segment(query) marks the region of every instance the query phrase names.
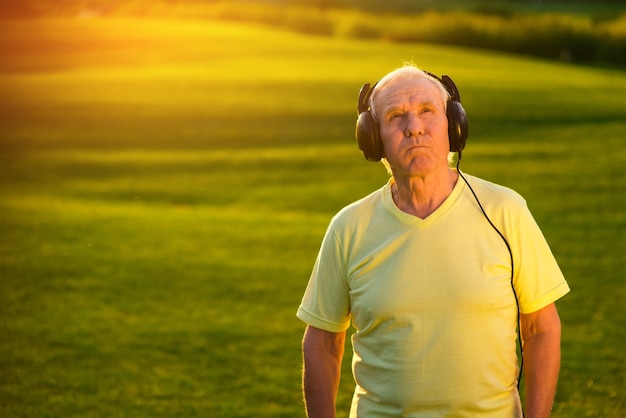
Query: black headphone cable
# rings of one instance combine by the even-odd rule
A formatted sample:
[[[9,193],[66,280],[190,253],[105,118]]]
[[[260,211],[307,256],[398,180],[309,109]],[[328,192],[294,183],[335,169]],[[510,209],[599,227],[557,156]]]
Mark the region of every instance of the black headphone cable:
[[[513,283],[514,275],[514,262],[512,250],[508,242],[503,234],[495,225],[491,220],[484,209],[474,190],[459,168],[460,162],[460,157],[457,161],[456,168],[459,175],[466,184],[474,197],[482,213],[491,226],[498,234],[502,239],[506,246],[510,256],[511,270],[511,285],[517,308],[517,334],[521,357],[520,364],[519,373],[517,381],[517,387],[519,392],[523,369],[524,362],[523,357],[523,347],[520,326],[520,310],[518,297]]]

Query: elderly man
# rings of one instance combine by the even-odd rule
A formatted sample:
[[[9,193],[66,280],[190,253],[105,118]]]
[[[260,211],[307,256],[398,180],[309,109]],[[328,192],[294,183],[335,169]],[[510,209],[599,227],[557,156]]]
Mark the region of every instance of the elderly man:
[[[297,316],[307,324],[303,342],[304,373],[303,380],[306,409],[308,417],[334,417],[346,332],[352,322],[353,372],[356,385],[349,417],[475,417],[510,418],[523,416],[518,390],[519,368],[515,345],[521,333],[526,382],[525,417],[534,418],[549,417],[554,397],[560,364],[560,322],[554,302],[570,290],[541,232],[523,200],[515,191],[463,173],[449,164],[449,151],[461,153],[467,136],[467,120],[455,85],[447,76],[440,79],[409,64],[386,75],[371,90],[367,84],[359,96],[358,143],[367,160],[384,162],[392,177],[382,188],[341,210],[330,222]]]

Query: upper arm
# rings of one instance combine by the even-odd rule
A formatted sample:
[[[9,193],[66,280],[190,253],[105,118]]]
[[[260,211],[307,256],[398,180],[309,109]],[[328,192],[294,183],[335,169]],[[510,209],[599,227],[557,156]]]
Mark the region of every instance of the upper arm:
[[[305,353],[319,353],[328,354],[335,358],[342,358],[345,344],[346,331],[336,332],[332,332],[320,329],[310,325],[308,325],[305,331],[303,342],[303,350]]]
[[[538,335],[548,333],[555,333],[560,336],[561,328],[561,323],[555,303],[551,303],[545,307],[532,313],[520,314],[520,327],[523,339],[526,340]]]

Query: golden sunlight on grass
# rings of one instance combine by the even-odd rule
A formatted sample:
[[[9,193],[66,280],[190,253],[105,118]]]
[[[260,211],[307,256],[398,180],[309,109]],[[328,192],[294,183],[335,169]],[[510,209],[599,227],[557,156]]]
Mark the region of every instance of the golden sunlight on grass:
[[[5,21],[0,26],[0,329],[0,416],[23,418],[36,416],[89,417],[111,414],[121,417],[226,417],[285,418],[303,415],[301,388],[301,342],[303,327],[295,313],[328,222],[340,208],[382,186],[388,178],[382,165],[365,162],[353,138],[358,88],[409,59],[438,74],[449,73],[460,87],[472,126],[461,169],[517,190],[528,200],[574,290],[563,302],[563,368],[554,417],[623,417],[626,405],[617,395],[624,382],[624,287],[620,275],[626,215],[623,136],[626,129],[625,100],[626,76],[620,71],[426,43],[399,43],[296,34],[260,25],[196,19],[64,18]],[[347,416],[353,389],[349,360],[345,361],[338,403],[341,417]]]

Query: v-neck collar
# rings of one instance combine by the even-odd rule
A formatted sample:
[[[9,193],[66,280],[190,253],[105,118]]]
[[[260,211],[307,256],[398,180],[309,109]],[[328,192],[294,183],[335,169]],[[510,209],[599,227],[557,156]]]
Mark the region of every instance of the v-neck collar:
[[[466,184],[459,177],[452,191],[439,207],[427,217],[423,219],[405,212],[398,208],[393,200],[391,187],[394,182],[392,177],[383,188],[383,203],[386,209],[397,219],[405,224],[418,226],[422,228],[428,227],[446,214],[454,204],[461,194]]]

